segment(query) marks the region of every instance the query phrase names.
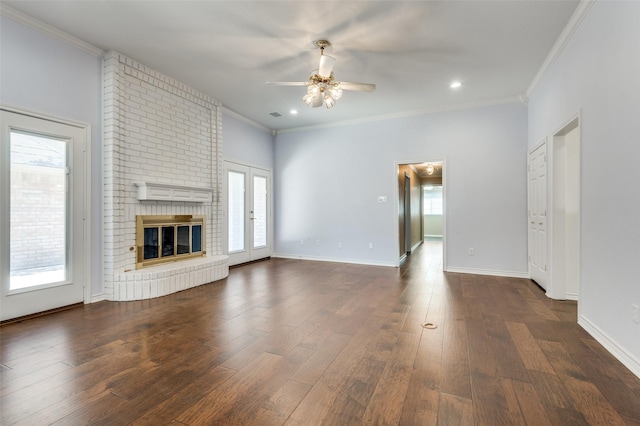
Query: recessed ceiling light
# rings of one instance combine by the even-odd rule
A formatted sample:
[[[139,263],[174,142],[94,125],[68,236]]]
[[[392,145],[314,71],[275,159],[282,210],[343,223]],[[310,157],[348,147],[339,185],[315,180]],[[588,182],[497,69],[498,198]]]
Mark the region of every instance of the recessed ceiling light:
[[[291,109],[290,112],[291,115],[297,115],[298,113],[299,112],[295,109]]]
[[[450,84],[450,88],[454,89],[459,88],[463,85],[462,84],[460,81],[454,81]]]

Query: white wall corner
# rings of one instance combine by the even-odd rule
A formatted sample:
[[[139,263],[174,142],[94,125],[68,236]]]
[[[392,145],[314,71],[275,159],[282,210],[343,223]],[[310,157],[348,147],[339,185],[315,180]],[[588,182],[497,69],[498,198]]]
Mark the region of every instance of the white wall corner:
[[[54,27],[36,19],[3,3],[0,3],[0,14],[14,21],[59,40],[67,44],[93,56],[100,57],[104,52],[103,50],[84,41],[76,37]]]
[[[542,78],[560,55],[576,30],[580,25],[584,18],[586,16],[596,0],[581,0],[570,19],[554,44],[529,86],[526,92],[526,97],[529,98]]]
[[[586,331],[607,350],[635,375],[640,379],[640,361],[632,354],[628,352],[584,316],[580,315],[577,323]]]

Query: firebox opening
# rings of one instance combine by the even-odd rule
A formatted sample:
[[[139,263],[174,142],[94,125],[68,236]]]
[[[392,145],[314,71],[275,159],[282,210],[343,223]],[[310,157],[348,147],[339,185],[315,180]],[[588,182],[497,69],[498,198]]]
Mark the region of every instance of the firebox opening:
[[[136,260],[136,269],[164,263],[205,256],[205,217],[190,215],[137,215],[136,220],[136,245],[137,249]]]

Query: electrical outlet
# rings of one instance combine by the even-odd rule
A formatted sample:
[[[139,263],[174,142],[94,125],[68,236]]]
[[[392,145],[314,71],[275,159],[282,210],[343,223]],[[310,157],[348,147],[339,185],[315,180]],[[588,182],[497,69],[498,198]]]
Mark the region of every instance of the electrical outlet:
[[[369,249],[371,249],[375,246],[374,245],[371,241],[369,244]]]
[[[633,322],[640,324],[640,309],[638,305],[633,304],[632,307],[632,316]]]
[[[469,248],[469,256],[474,256],[475,252],[474,254],[474,248]]]
[[[338,248],[341,249],[343,247],[342,242],[338,242]]]
[[[300,240],[300,245],[304,245],[304,240]]]
[[[315,242],[316,246],[318,246],[320,245],[320,240],[316,240],[316,244]]]

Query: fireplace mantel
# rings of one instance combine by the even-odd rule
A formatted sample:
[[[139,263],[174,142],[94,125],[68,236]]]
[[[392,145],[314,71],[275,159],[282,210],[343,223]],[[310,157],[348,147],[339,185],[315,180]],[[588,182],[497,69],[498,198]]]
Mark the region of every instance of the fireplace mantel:
[[[211,202],[213,198],[211,189],[157,183],[140,181],[132,182],[138,189],[138,193],[137,197],[139,201],[151,200],[160,201],[169,201],[192,202],[200,203]]]

